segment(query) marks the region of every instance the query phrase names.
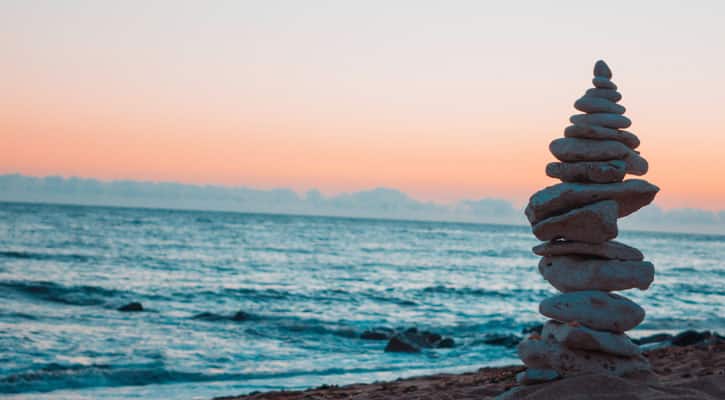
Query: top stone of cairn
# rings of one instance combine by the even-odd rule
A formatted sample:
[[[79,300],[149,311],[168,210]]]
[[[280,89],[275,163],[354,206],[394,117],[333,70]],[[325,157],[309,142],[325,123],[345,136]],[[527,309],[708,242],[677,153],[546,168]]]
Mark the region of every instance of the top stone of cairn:
[[[595,64],[594,69],[594,76],[597,77],[602,77],[607,79],[611,79],[612,78],[612,74],[611,70],[607,64],[602,60],[598,60]]]

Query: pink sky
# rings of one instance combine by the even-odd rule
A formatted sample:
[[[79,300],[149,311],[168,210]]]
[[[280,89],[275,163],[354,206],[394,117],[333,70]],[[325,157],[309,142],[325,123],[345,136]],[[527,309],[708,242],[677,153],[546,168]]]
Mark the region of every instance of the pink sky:
[[[597,9],[598,19],[582,18],[595,12],[575,3],[547,9],[531,2],[523,15],[517,7],[487,10],[477,2],[463,2],[447,9],[433,2],[347,4],[314,1],[302,6],[301,2],[207,3],[101,3],[11,2],[0,4],[0,44],[4,58],[0,87],[0,173],[14,173],[239,185],[259,188],[288,187],[301,191],[316,187],[328,194],[382,186],[400,189],[419,199],[447,202],[464,198],[499,197],[521,202],[541,186],[555,183],[542,172],[552,158],[547,147],[550,140],[561,136],[576,99],[590,86],[592,62],[604,57],[611,66],[645,158],[650,162],[650,172],[645,178],[662,188],[657,204],[667,207],[725,208],[725,73],[725,52],[720,51],[725,34],[720,3],[689,10],[664,2],[658,9],[621,3],[629,12]],[[617,17],[616,29],[602,21]]]

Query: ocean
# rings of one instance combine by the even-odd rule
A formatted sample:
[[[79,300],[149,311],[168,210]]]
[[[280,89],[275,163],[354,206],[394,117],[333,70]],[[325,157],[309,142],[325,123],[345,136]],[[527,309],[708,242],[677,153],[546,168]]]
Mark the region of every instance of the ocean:
[[[537,303],[555,292],[537,272],[538,257],[529,250],[538,243],[528,227],[462,223],[424,222],[218,212],[0,203],[0,397],[11,399],[104,399],[127,398],[201,399],[256,391],[382,380],[438,372],[458,372],[518,362],[514,348],[485,343],[491,335],[521,335],[522,329],[545,319],[537,313]],[[624,292],[647,310],[647,317],[631,336],[695,329],[725,330],[725,236],[624,231],[617,240],[639,248],[656,267],[656,278],[650,290]],[[418,354],[384,353],[385,341],[361,340],[360,333],[378,327],[425,329],[456,340],[452,349],[427,349]],[[119,312],[118,307],[135,301],[143,303],[144,312]]]

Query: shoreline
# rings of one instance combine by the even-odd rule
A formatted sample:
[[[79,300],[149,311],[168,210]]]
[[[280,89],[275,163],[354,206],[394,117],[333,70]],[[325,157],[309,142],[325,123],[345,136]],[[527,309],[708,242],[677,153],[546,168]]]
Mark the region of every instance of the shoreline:
[[[725,341],[718,337],[687,346],[667,346],[642,352],[651,362],[654,377],[644,380],[637,380],[598,375],[588,375],[556,381],[549,383],[522,387],[512,398],[551,399],[566,395],[568,399],[615,398],[611,396],[622,395],[629,399],[657,400],[692,399],[712,400],[725,398]],[[526,368],[522,365],[500,367],[485,367],[473,372],[454,374],[445,373],[400,379],[394,381],[340,386],[330,385],[299,391],[284,391],[254,392],[248,394],[216,397],[212,400],[290,400],[313,399],[346,399],[357,400],[380,399],[443,399],[470,400],[492,399],[512,388],[517,387],[515,375]]]

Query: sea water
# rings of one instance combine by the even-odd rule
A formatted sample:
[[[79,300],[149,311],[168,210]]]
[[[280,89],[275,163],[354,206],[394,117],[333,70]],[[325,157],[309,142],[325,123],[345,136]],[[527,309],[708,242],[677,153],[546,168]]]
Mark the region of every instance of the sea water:
[[[537,273],[538,258],[530,250],[537,242],[528,227],[495,225],[210,212],[0,203],[0,397],[14,399],[95,399],[128,398],[202,399],[255,391],[381,380],[445,371],[452,372],[517,362],[514,348],[486,344],[487,334],[521,334],[522,328],[545,319],[537,313],[538,302],[556,292]],[[725,236],[624,231],[618,240],[639,248],[656,266],[656,280],[647,292],[635,290],[624,293],[647,309],[647,318],[631,335],[688,329],[725,329]],[[385,341],[362,340],[361,332],[378,327],[426,329],[456,340],[455,348],[426,350],[418,354],[385,353]],[[134,300],[143,303],[144,312],[119,312],[117,308]]]

